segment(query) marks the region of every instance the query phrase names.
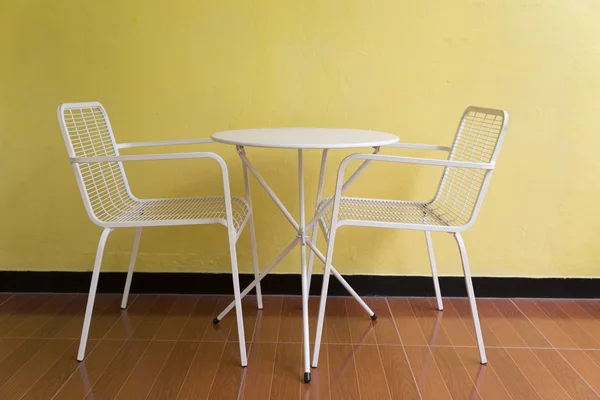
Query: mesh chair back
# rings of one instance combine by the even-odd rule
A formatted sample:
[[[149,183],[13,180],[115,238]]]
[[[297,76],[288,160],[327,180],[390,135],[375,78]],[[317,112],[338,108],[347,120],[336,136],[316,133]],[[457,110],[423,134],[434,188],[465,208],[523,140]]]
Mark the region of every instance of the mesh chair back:
[[[120,162],[104,162],[100,163],[88,163],[74,164],[77,179],[89,216],[102,222],[112,221],[137,202],[130,191],[123,167]],[[100,103],[72,103],[59,106],[58,117],[65,142],[70,157],[82,157],[113,156],[118,154],[113,132],[106,112]]]
[[[509,115],[505,111],[473,107],[469,107],[464,113],[459,124],[450,155],[448,160],[457,161],[491,163],[496,161],[505,133]],[[429,206],[442,220],[452,225],[466,225],[473,222],[477,215],[484,191],[491,173],[483,169],[447,167],[444,172],[436,196]]]

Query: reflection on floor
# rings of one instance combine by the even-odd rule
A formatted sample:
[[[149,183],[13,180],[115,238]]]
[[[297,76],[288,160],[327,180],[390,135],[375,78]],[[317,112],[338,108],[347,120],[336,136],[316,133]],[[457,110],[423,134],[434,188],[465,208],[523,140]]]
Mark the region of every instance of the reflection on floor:
[[[544,300],[478,299],[490,365],[480,366],[467,299],[446,298],[444,312],[435,311],[435,300],[426,298],[368,298],[367,302],[380,317],[374,324],[351,298],[331,298],[328,303],[324,340],[319,367],[313,371],[313,383],[302,384],[300,297],[264,296],[264,310],[257,311],[254,297],[244,301],[245,327],[249,353],[249,366],[244,370],[239,365],[235,318],[226,317],[217,328],[210,321],[229,301],[230,297],[149,295],[132,296],[129,309],[121,312],[117,295],[98,295],[85,363],[75,361],[86,295],[60,295],[0,294],[0,399],[341,399],[345,400],[360,399],[598,399],[600,392],[600,300]],[[314,328],[318,299],[310,298],[311,332]]]

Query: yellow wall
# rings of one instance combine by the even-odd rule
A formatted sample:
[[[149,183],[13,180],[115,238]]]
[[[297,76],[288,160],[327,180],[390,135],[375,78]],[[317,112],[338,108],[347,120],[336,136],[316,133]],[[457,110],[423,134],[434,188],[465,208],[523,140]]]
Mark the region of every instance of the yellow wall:
[[[278,1],[274,0],[166,1],[0,0],[0,269],[29,270],[85,270],[91,267],[100,230],[87,219],[68,161],[54,112],[60,102],[97,100],[106,105],[119,141],[137,141],[205,137],[218,130],[248,127],[309,126],[367,128],[398,133],[404,142],[449,144],[462,109],[471,104],[508,109],[512,116],[509,131],[479,219],[465,235],[475,276],[600,276],[600,162],[597,149],[600,145],[600,3],[592,0],[493,0]],[[397,274],[428,274],[428,264],[423,233],[351,228],[340,230],[335,264],[346,273]],[[220,226],[148,229],[143,235],[138,271],[228,271],[225,231]],[[140,195],[219,194],[216,171],[208,162],[154,162],[126,167],[135,192]],[[436,186],[439,169],[378,165],[369,170],[349,193],[425,200]],[[257,184],[253,186],[261,264],[275,257],[293,232]],[[249,155],[290,209],[297,211],[294,152],[250,149]],[[133,234],[124,229],[109,238],[105,270],[124,270]],[[434,237],[441,274],[459,274],[459,259],[450,236],[437,233]],[[240,163],[231,148],[214,144],[205,149],[221,153],[230,164],[234,193],[243,194]],[[308,153],[308,195],[315,196],[319,152]],[[241,269],[250,271],[247,233],[240,242]],[[328,175],[328,189],[332,186],[336,165],[347,152],[334,152]],[[297,257],[288,258],[279,272],[298,271]]]

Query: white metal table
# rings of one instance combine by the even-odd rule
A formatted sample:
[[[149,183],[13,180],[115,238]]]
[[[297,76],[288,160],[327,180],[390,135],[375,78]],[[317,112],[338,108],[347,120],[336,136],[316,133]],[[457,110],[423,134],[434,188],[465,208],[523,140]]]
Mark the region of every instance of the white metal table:
[[[304,380],[307,384],[311,380],[309,352],[308,299],[314,254],[324,263],[325,258],[315,245],[319,219],[332,204],[323,205],[310,222],[305,222],[304,178],[303,167],[303,149],[322,149],[322,156],[317,195],[317,205],[321,202],[328,149],[344,149],[372,147],[377,154],[380,147],[398,142],[399,138],[394,134],[364,130],[316,128],[274,128],[270,129],[253,129],[218,132],[211,137],[214,141],[226,144],[235,145],[243,164],[244,180],[247,199],[250,204],[250,190],[248,178],[248,170],[252,173],[298,234],[276,259],[261,273],[255,273],[255,279],[241,294],[242,298],[256,286],[258,301],[258,307],[262,308],[260,281],[296,246],[300,243],[300,255],[302,291]],[[278,148],[283,149],[294,149],[298,150],[299,211],[299,221],[296,221],[249,160],[244,147]],[[372,319],[376,319],[376,315],[336,270],[332,267],[331,272],[368,313]],[[365,161],[343,186],[351,184],[370,162]],[[217,323],[236,305],[232,302],[213,322]],[[311,249],[310,258],[307,265],[306,245]],[[312,228],[312,235],[306,235]]]

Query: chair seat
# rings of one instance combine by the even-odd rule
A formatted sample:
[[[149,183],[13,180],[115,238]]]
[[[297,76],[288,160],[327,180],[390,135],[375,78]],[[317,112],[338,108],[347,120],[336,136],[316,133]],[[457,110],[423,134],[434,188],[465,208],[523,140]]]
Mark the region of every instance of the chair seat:
[[[118,227],[127,226],[183,225],[202,224],[211,224],[218,223],[226,226],[226,211],[224,197],[203,197],[199,198],[183,198],[138,200],[127,203],[128,207],[123,209],[119,214],[113,214],[110,221],[105,221],[106,225]],[[235,229],[239,233],[249,216],[250,210],[246,201],[238,197],[232,197],[232,209]]]
[[[425,227],[432,226],[458,226],[463,224],[452,224],[451,220],[446,220],[435,212],[429,203],[376,199],[341,197],[338,219],[340,225],[364,225],[364,223],[389,224],[416,225]],[[329,209],[322,215],[321,222],[328,231],[333,208],[329,205]],[[322,201],[319,205],[319,211],[331,198],[331,197]]]

